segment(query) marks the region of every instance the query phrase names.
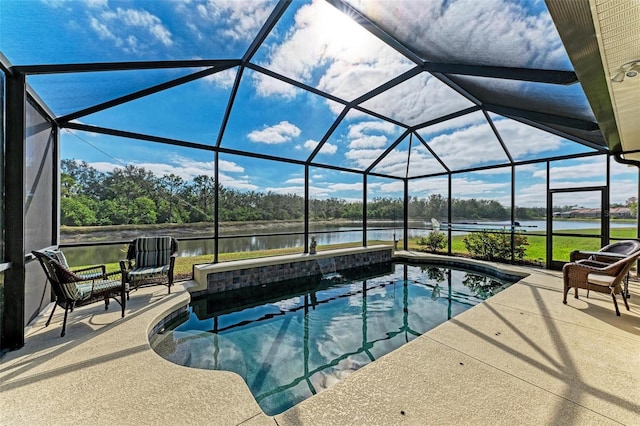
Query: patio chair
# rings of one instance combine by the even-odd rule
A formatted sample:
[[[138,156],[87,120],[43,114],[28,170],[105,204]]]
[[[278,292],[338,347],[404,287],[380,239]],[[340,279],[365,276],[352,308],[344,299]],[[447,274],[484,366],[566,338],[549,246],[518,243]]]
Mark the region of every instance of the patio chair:
[[[574,297],[578,299],[578,289],[581,288],[611,295],[615,307],[616,315],[620,317],[620,313],[615,295],[623,293],[622,283],[631,268],[640,255],[640,250],[635,253],[609,264],[602,263],[600,265],[586,261],[579,261],[567,263],[563,267],[564,291],[563,303],[567,305],[567,295],[570,288],[574,288]],[[630,310],[626,297],[622,297],[627,310]]]
[[[159,237],[139,237],[132,241],[129,245],[126,259],[120,261],[120,265],[124,280],[129,283],[130,289],[134,289],[144,285],[157,284],[162,284],[167,285],[169,295],[174,278],[174,268],[178,247],[177,240],[169,236],[161,236]]]
[[[640,241],[636,240],[623,240],[607,245],[596,252],[575,250],[570,253],[570,262],[580,262],[598,267],[613,263],[621,258],[632,254],[636,252],[640,251]],[[628,298],[630,297],[628,288],[629,272],[624,278],[624,288],[623,297]],[[589,291],[586,293],[588,298]]]
[[[61,337],[65,336],[68,312],[73,311],[76,306],[83,306],[101,300],[105,301],[105,310],[108,309],[110,297],[114,299],[121,305],[122,317],[124,317],[126,304],[125,295],[127,290],[125,282],[121,279],[111,279],[112,274],[106,274],[104,264],[92,268],[85,268],[81,270],[82,274],[74,272],[60,262],[55,254],[50,251],[32,251],[32,253],[40,263],[51,286],[55,296],[55,303],[45,326],[48,327],[58,304],[65,309],[64,318],[61,333]]]

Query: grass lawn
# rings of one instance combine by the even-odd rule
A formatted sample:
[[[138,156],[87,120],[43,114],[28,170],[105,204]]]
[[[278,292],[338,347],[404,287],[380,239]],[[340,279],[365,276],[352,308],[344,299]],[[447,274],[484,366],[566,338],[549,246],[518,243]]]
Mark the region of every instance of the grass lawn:
[[[588,238],[573,236],[557,236],[553,238],[554,245],[553,250],[555,260],[564,260],[568,261],[570,252],[577,249],[584,250],[597,250],[601,248],[600,239],[596,238]],[[524,259],[526,261],[534,263],[546,260],[546,237],[543,232],[539,231],[520,234],[527,237],[528,244]],[[628,239],[636,239],[636,227],[631,227],[627,228],[611,228],[611,238]],[[453,236],[451,244],[453,254],[466,255],[468,256],[468,252],[464,244],[464,235]],[[409,250],[422,250],[425,248],[417,244],[417,238],[413,238],[409,240]],[[580,229],[579,233],[589,235],[599,235],[600,229]]]

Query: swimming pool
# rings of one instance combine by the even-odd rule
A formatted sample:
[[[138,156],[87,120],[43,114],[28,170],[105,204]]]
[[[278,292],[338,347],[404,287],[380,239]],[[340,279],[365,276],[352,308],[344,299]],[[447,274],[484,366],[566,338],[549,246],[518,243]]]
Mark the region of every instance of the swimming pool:
[[[258,287],[193,300],[185,314],[166,324],[162,330],[151,337],[151,345],[157,353],[172,362],[189,367],[233,371],[243,377],[263,411],[269,415],[277,414],[346,377],[354,371],[388,353],[505,288],[514,282],[490,276],[484,273],[438,266],[389,263],[380,270],[366,276],[347,271],[310,282],[292,282],[276,287]]]

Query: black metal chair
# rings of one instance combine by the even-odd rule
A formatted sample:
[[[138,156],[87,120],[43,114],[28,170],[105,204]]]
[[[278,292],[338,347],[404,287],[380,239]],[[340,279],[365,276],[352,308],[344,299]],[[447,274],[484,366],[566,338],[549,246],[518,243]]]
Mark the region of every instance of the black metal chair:
[[[160,236],[156,237],[139,237],[132,241],[129,245],[126,259],[120,261],[120,266],[124,281],[128,283],[131,290],[144,285],[161,284],[167,285],[169,295],[173,284],[175,260],[177,256],[178,244],[175,238],[168,236]]]
[[[86,305],[103,299],[105,303],[105,310],[108,309],[110,297],[121,305],[123,318],[125,313],[127,286],[123,279],[111,279],[115,274],[107,274],[104,265],[88,268],[74,272],[60,262],[57,257],[50,252],[44,251],[32,251],[32,253],[39,261],[51,286],[55,296],[55,304],[45,326],[49,325],[58,304],[65,309],[61,337],[65,336],[68,313],[78,306]]]

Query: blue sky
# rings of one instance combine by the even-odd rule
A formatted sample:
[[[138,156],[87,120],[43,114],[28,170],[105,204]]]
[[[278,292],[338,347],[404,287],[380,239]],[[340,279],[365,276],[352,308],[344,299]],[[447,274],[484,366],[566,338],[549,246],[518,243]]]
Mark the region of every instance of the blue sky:
[[[0,7],[0,50],[14,65],[58,63],[241,58],[275,5],[274,1],[2,0]],[[426,58],[446,57],[465,64],[472,57],[488,65],[570,70],[571,65],[542,0],[524,2],[501,0],[414,1],[405,3],[398,28],[388,12],[391,2],[377,4],[351,0],[353,4],[405,38]],[[356,24],[325,1],[294,1],[252,59],[252,63],[349,102],[414,67],[413,63]],[[246,68],[222,140],[223,147],[301,160],[307,159],[345,106],[341,104]],[[238,67],[82,118],[78,122],[212,145],[216,143]],[[62,131],[62,158],[82,159],[102,171],[133,163],[159,174],[174,173],[188,180],[199,174],[213,174],[213,153],[74,131]],[[30,76],[28,81],[56,114],[65,114],[194,72],[199,69],[154,70]],[[417,131],[432,151],[453,170],[504,163],[507,157],[485,116],[479,111]],[[410,125],[417,125],[474,105],[467,99],[428,73],[422,73],[361,104],[370,111]],[[404,127],[352,109],[316,155],[314,162],[364,170],[403,133]],[[221,154],[220,181],[228,188],[303,194],[304,170],[301,166]],[[590,151],[574,142],[494,114],[488,114],[515,161]],[[372,170],[393,176],[404,176],[409,158],[410,177],[442,172],[442,166],[415,137],[405,139]],[[509,205],[511,169],[507,168],[453,175],[454,197],[494,198]],[[310,195],[362,200],[362,175],[313,167]],[[603,159],[588,158],[554,163],[551,175],[552,187],[603,185]],[[591,113],[579,86],[553,87],[543,84],[479,79],[516,97],[523,93],[542,95],[557,91],[558,104],[580,105],[583,116]],[[546,168],[542,164],[517,167],[516,204],[531,206],[545,205]],[[637,176],[630,168],[612,166],[612,202],[623,202],[634,194]],[[368,197],[402,195],[402,182],[391,179],[371,179]],[[435,193],[446,195],[446,177],[433,177],[412,185],[412,195],[422,197]],[[457,25],[462,16],[469,25]]]

